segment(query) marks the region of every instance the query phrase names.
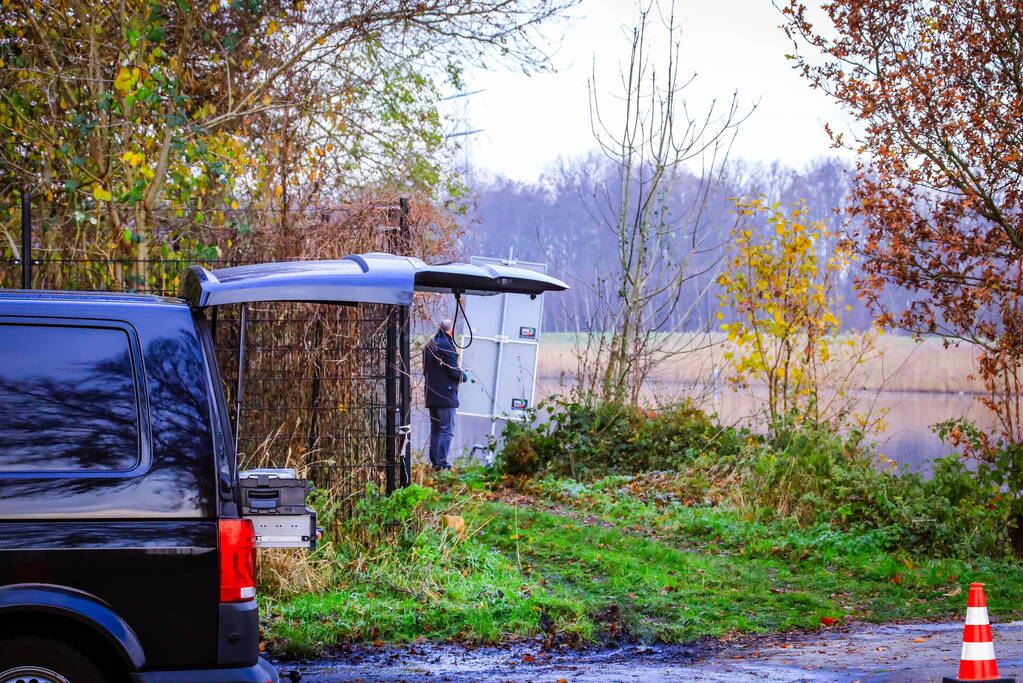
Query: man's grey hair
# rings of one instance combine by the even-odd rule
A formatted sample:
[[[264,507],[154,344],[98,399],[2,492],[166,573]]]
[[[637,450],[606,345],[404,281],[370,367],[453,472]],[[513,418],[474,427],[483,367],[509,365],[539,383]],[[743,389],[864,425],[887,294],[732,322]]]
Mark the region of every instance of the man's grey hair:
[[[447,332],[452,332],[453,328],[453,322],[450,318],[445,318],[440,321],[439,326],[440,330]]]

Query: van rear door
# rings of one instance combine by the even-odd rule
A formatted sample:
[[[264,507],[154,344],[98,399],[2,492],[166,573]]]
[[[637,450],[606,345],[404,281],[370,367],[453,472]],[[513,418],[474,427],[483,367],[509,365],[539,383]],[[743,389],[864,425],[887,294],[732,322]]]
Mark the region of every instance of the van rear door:
[[[414,292],[445,292],[475,295],[491,295],[501,293],[516,293],[534,296],[550,291],[565,291],[569,286],[558,279],[530,270],[508,266],[455,263],[429,265],[416,258],[375,253],[348,256],[340,260],[266,263],[241,266],[210,271],[200,266],[190,266],[183,279],[180,295],[197,308],[227,304],[263,301],[291,301],[344,304],[375,303],[411,306]]]
[[[220,415],[217,422],[227,426],[227,411],[208,329],[200,309],[221,305],[257,302],[282,301],[352,305],[371,303],[410,306],[415,292],[436,292],[475,295],[514,293],[536,296],[548,291],[561,291],[569,288],[564,282],[535,271],[508,266],[453,263],[429,265],[419,259],[379,253],[349,255],[339,260],[281,262],[247,265],[210,271],[200,266],[191,266],[182,279],[181,294],[196,311],[197,324],[201,327]],[[223,443],[227,465],[221,469],[221,499],[232,511],[254,521],[258,547],[314,547],[316,530],[313,511],[290,504],[301,483],[290,473],[279,470],[241,474],[241,485],[236,474],[235,449]],[[221,427],[221,434],[230,434],[229,427]]]

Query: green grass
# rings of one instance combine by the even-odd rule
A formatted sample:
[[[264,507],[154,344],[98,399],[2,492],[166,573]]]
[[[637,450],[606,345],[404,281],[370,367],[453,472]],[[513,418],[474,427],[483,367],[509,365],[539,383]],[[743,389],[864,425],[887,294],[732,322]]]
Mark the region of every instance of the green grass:
[[[455,492],[435,503],[464,516],[471,532],[462,540],[430,519],[422,530],[368,551],[338,550],[338,588],[332,592],[264,601],[264,635],[279,654],[309,654],[348,640],[406,642],[419,638],[495,642],[543,633],[577,643],[624,636],[679,643],[733,632],[756,633],[821,627],[821,617],[869,620],[962,618],[969,581],[986,581],[990,611],[995,621],[1017,616],[1023,595],[1023,570],[1018,564],[919,557],[881,552],[878,531],[861,533],[818,527],[803,530],[786,521],[768,524],[743,518],[727,508],[687,506],[656,487],[629,487],[621,476],[588,485],[562,480],[545,480],[525,497],[509,496],[497,501]]]
[[[594,637],[585,605],[567,592],[547,590],[543,581],[473,532],[463,539],[453,532],[432,525],[392,546],[382,545],[373,555],[361,555],[348,547],[337,553],[336,562],[342,578],[336,591],[263,600],[264,632],[276,654],[301,655],[321,651],[341,642],[381,640],[407,642],[422,636],[437,640],[450,639],[477,642],[495,642],[536,633],[542,620],[560,633],[572,634],[580,640]]]

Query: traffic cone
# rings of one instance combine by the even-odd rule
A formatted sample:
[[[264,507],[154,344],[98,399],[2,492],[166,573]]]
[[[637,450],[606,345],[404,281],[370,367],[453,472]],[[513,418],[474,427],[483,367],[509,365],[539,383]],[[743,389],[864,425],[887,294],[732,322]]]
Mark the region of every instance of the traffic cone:
[[[971,583],[969,594],[959,673],[957,678],[943,677],[943,683],[960,683],[970,681],[985,681],[997,683],[1016,683],[1014,678],[1000,677],[994,652],[991,629],[988,616],[985,597],[982,583]]]

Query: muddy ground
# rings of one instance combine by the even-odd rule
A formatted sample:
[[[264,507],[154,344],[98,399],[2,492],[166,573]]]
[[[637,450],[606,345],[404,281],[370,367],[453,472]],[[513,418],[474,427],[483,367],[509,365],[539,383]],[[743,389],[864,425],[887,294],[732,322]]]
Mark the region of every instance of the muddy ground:
[[[636,645],[583,651],[563,649],[544,651],[541,643],[519,643],[508,647],[471,649],[456,645],[417,644],[398,648],[356,648],[329,661],[278,664],[280,671],[306,683],[394,682],[514,682],[573,683],[632,681],[656,682],[665,681],[782,681],[934,683],[957,673],[963,628],[961,622],[944,624],[849,625],[812,633],[743,637],[728,642],[712,641],[685,646],[655,647]],[[1023,676],[1023,620],[994,626],[995,649],[1002,676]]]

